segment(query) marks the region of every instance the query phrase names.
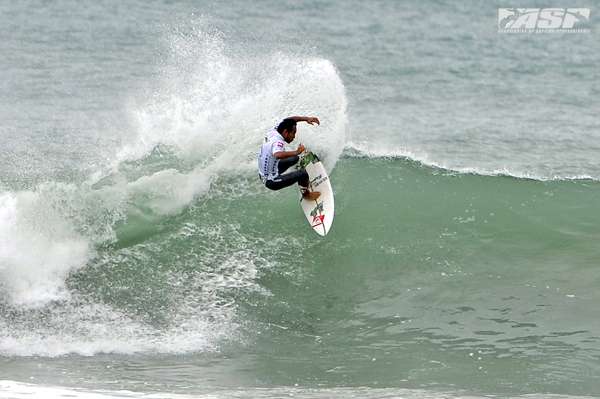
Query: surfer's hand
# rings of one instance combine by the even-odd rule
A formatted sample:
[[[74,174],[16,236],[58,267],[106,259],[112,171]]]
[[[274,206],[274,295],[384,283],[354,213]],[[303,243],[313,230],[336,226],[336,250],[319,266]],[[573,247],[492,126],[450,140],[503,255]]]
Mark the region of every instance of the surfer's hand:
[[[305,149],[305,148],[306,147],[301,144],[299,144],[297,151],[297,155],[301,154]]]
[[[306,120],[307,123],[311,125],[313,125],[315,123],[319,125],[320,125],[320,121],[315,117],[308,117]]]

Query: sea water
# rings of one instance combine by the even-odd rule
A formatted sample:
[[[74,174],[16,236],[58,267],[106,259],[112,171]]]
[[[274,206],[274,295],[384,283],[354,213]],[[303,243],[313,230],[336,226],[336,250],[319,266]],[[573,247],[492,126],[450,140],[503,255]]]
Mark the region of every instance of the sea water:
[[[600,316],[599,310],[600,162],[598,10],[590,3],[431,1],[127,1],[26,1],[0,3],[0,316],[0,397],[163,398],[440,398],[600,396]],[[300,123],[296,140],[319,154],[330,174],[336,200],[336,218],[330,235],[319,238],[304,221],[295,190],[267,191],[257,178],[256,160],[263,134],[282,118],[293,115],[318,116],[321,126]],[[498,31],[498,7],[589,7],[588,33],[508,34]]]

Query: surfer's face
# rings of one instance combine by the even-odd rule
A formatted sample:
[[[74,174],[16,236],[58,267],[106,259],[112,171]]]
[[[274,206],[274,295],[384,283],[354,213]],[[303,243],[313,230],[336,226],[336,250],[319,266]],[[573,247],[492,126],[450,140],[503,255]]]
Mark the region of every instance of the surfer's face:
[[[291,143],[295,138],[295,135],[297,130],[296,126],[294,126],[291,131],[284,130],[282,134],[282,136],[287,143]]]

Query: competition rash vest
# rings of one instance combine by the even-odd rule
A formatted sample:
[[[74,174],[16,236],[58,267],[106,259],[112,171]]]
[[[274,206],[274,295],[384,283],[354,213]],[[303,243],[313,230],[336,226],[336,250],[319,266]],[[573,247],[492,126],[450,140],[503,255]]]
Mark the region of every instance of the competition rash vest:
[[[258,163],[259,173],[263,181],[268,180],[273,180],[279,176],[278,167],[279,160],[275,158],[275,154],[285,150],[285,142],[282,136],[277,130],[277,126],[270,130],[269,130],[261,147]]]

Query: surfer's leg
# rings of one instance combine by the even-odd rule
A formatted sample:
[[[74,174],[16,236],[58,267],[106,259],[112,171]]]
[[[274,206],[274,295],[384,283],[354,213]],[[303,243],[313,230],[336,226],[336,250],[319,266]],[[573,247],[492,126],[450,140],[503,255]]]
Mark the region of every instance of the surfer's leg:
[[[278,171],[280,175],[283,173],[292,166],[296,164],[299,160],[299,156],[293,156],[291,157],[290,157],[279,160],[278,165]]]
[[[303,169],[281,175],[275,179],[271,180],[267,180],[265,184],[267,188],[274,190],[278,190],[292,185],[298,182],[303,197],[308,200],[315,200],[322,194],[319,192],[311,192],[309,189],[309,176],[307,172]]]
[[[304,169],[293,172],[283,175],[281,175],[286,170],[290,167],[294,165],[300,160],[300,156],[293,156],[279,161],[278,168],[280,175],[281,179],[285,181],[285,187],[286,187],[295,183],[299,184],[301,192],[305,195],[309,189],[309,175]]]
[[[310,180],[307,171],[306,173],[298,182],[302,195],[305,200],[310,200],[310,201],[318,199],[320,197],[321,193],[316,191],[315,192],[311,192],[309,188],[310,184]],[[306,171],[303,168],[302,171]]]
[[[275,179],[271,180],[267,180],[265,184],[268,189],[274,190],[278,190],[292,185],[297,183],[304,187],[308,188],[309,180],[308,173],[303,169],[281,175]]]

